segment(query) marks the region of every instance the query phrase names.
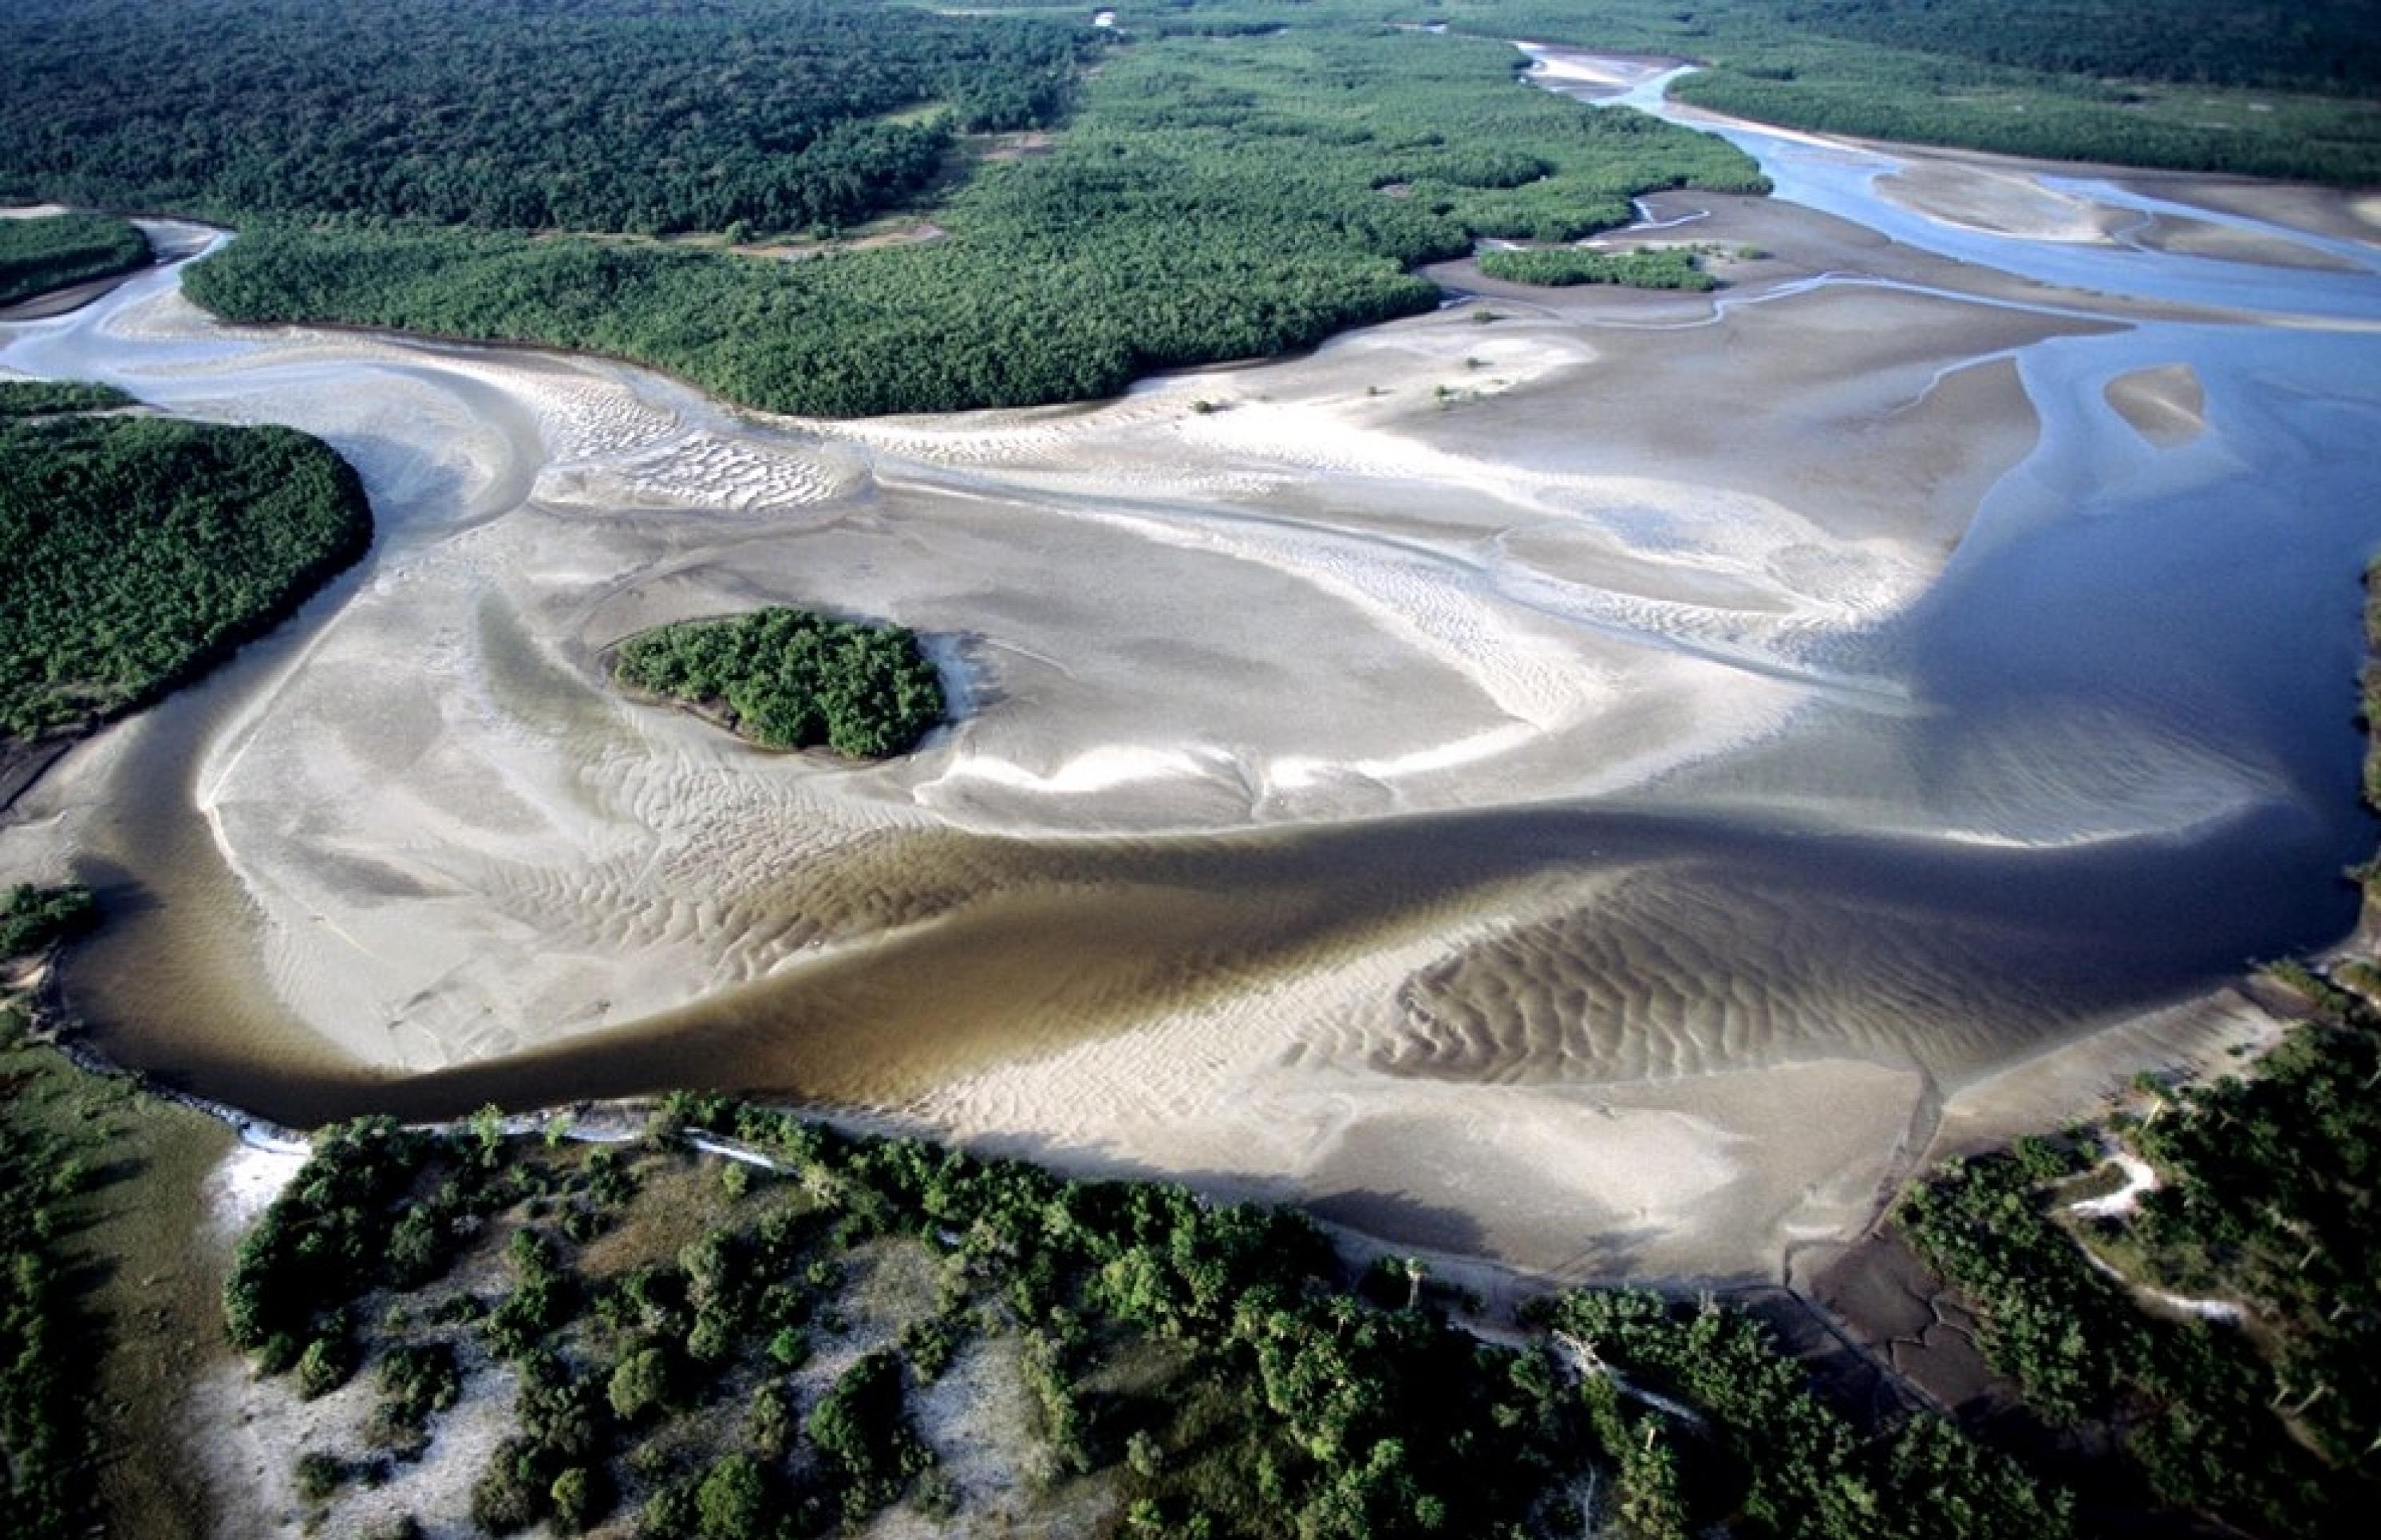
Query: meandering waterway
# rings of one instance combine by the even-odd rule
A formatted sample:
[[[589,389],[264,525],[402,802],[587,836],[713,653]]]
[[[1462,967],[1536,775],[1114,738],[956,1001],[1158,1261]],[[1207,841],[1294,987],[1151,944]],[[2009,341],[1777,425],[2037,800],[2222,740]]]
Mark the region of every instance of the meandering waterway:
[[[1065,1161],[1300,1196],[1375,1230],[1548,1270],[1725,1273],[1768,1267],[1781,1245],[1852,1229],[1963,1087],[2350,928],[2356,898],[2337,874],[2375,843],[2357,800],[2358,574],[2381,534],[2381,247],[2105,179],[1977,163],[2123,231],[2155,216],[2303,247],[2310,264],[2255,263],[1953,222],[1879,190],[1907,156],[1725,124],[1778,186],[1775,206],[1671,194],[1650,220],[1683,239],[1759,226],[1777,251],[1716,300],[1575,292],[1375,327],[1299,360],[1160,382],[1102,407],[838,425],[752,419],[625,365],[321,331],[223,328],[185,303],[170,265],[67,316],[0,328],[0,368],[113,382],[167,410],[309,428],[359,462],[382,524],[372,559],[207,682],[75,751],[0,830],[0,865],[80,871],[117,916],[67,980],[108,1052],[293,1122],[380,1106],[424,1116],[702,1083],[812,1096]],[[907,764],[861,770],[767,754],[608,691],[594,659],[630,629],[766,600],[892,617],[934,636],[967,715]]]

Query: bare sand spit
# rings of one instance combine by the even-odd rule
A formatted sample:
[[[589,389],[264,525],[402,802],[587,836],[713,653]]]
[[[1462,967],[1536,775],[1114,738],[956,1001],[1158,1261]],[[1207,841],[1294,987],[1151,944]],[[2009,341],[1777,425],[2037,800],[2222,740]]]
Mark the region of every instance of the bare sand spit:
[[[1642,86],[1679,67],[1683,61],[1660,55],[1635,55],[1595,53],[1523,43],[1519,44],[1537,60],[1537,71],[1545,82],[1578,88],[1577,93],[1591,100],[1618,96]]]
[[[2140,214],[2047,186],[2023,171],[1956,159],[1912,159],[1903,169],[1877,177],[1875,189],[1891,202],[1943,222],[2038,240],[2068,242],[2109,242],[2118,231],[2140,221]]]

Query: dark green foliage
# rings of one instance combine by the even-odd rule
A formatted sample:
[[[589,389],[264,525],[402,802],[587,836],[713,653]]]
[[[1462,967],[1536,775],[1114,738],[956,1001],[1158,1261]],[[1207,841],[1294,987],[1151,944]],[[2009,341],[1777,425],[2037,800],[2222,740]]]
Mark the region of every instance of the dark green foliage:
[[[733,1452],[718,1460],[706,1473],[694,1495],[694,1507],[701,1540],[766,1540],[772,1528],[767,1475],[750,1456]]]
[[[2370,1033],[2307,1024],[2259,1061],[2254,1075],[2178,1091],[2163,1114],[2128,1131],[2129,1141],[2167,1179],[2143,1199],[2131,1227],[2146,1281],[2173,1291],[2253,1301],[2259,1321],[2288,1343],[2277,1388],[2293,1402],[2306,1400],[2305,1424],[2337,1460],[2353,1463],[2381,1438],[2381,1228],[2370,1196],[2381,1186],[2381,1045]]]
[[[327,1451],[312,1450],[300,1456],[295,1466],[294,1485],[300,1500],[311,1504],[324,1504],[345,1485],[351,1473],[346,1462]]]
[[[9,890],[4,904],[0,904],[0,960],[34,954],[55,942],[70,938],[91,928],[97,921],[97,903],[89,890],[76,883],[49,888],[21,884]]]
[[[1685,57],[1705,67],[1671,88],[1677,98],[1766,123],[2045,157],[2304,178],[2355,186],[2381,181],[2381,114],[2370,100],[2381,88],[2381,44],[2364,0],[2314,0],[2309,5],[2238,5],[2229,0],[2055,0],[2012,7],[1983,0],[1706,0],[1688,7],[1669,0],[1435,0],[1426,9],[1459,32]],[[1422,9],[1365,0],[1317,0],[1337,13],[1375,16]]]
[[[224,215],[275,211],[508,227],[623,231],[721,230],[739,221],[770,232],[854,223],[921,188],[936,173],[957,127],[1034,127],[1063,108],[1078,59],[1099,41],[1081,30],[883,11],[854,0],[442,0],[434,8],[401,0],[23,0],[12,8],[10,92],[0,95],[0,190]],[[940,99],[950,110],[895,122],[887,115]]]
[[[1481,272],[1491,278],[1539,286],[1557,287],[1599,284],[1701,292],[1718,287],[1717,281],[1698,267],[1693,252],[1679,248],[1611,252],[1568,248],[1496,249],[1484,252],[1477,262]]]
[[[150,260],[150,248],[140,231],[123,219],[93,213],[70,213],[59,215],[0,220],[0,306],[9,305],[49,290],[135,269]],[[20,78],[12,73],[12,84]]]
[[[294,1366],[299,1394],[310,1400],[344,1386],[354,1372],[355,1354],[341,1327],[333,1327],[310,1340]]]
[[[908,1423],[900,1360],[896,1354],[881,1351],[865,1355],[834,1383],[807,1418],[804,1427],[810,1440],[832,1472],[846,1523],[856,1524],[898,1497],[912,1477],[926,1469],[934,1458]],[[709,1507],[705,1505],[705,1534],[710,1534]]]
[[[769,748],[802,748],[823,743],[847,757],[878,757],[906,752],[942,717],[944,699],[937,673],[907,629],[836,621],[800,609],[772,607],[734,618],[678,624],[642,634],[621,644],[617,677],[637,688],[725,712],[737,731]]]
[[[1759,120],[1846,134],[1956,145],[2041,158],[2093,160],[2186,170],[2217,171],[2357,185],[2381,178],[2381,114],[2369,104],[2301,98],[2253,101],[2246,92],[2211,102],[2202,92],[2155,92],[2122,83],[1825,43],[1795,45],[1792,63],[1771,64],[1783,77],[1723,67],[1682,80],[1673,91],[1680,100]]]
[[[316,1322],[380,1281],[394,1201],[407,1190],[439,1143],[429,1136],[398,1128],[391,1118],[367,1118],[321,1131],[304,1167],[239,1244],[225,1292],[227,1329],[236,1347],[258,1350],[275,1337],[310,1335]]]
[[[1569,241],[1630,220],[1632,194],[1686,185],[1752,190],[1764,186],[1750,162],[1720,141],[1627,112],[1595,112],[1514,82],[1514,53],[1495,44],[1411,34],[1303,32],[1253,41],[1175,40],[1121,50],[1086,87],[1081,109],[1050,153],[983,168],[937,216],[948,239],[794,262],[753,261],[676,248],[453,231],[250,222],[237,243],[190,272],[189,293],[234,319],[336,320],[495,340],[531,340],[626,356],[672,371],[727,397],[768,409],[840,416],[1060,401],[1115,394],[1142,373],[1311,347],[1338,329],[1432,309],[1439,292],[1409,268],[1467,253],[1482,236]]]
[[[425,1432],[431,1416],[454,1405],[460,1394],[460,1378],[451,1347],[442,1342],[425,1345],[404,1344],[390,1350],[379,1363],[375,1380],[382,1396],[373,1414],[372,1432],[377,1442],[414,1451],[426,1440]]]
[[[1904,1198],[1897,1217],[1916,1249],[1978,1307],[1984,1325],[1980,1343],[1995,1365],[2019,1381],[2030,1404],[2052,1421],[2120,1423],[2126,1447],[2158,1494],[2177,1506],[2213,1513],[2251,1533],[2279,1536],[2352,1533],[2365,1500],[2326,1478],[2318,1462],[2289,1437],[2271,1411],[2277,1389],[2289,1390],[2237,1328],[2155,1318],[2136,1308],[2120,1287],[2090,1265],[2074,1240],[2049,1219],[2040,1183],[2047,1169],[2036,1145],[2031,1161],[2007,1154],[1952,1163]],[[2315,1372],[2349,1382],[2370,1378],[2371,1346],[2349,1340],[2329,1345],[2337,1357]],[[2217,1137],[2254,1153],[2262,1141],[2235,1123]],[[2342,1403],[2369,1405],[2361,1384]],[[2251,1167],[2264,1156],[2244,1153]]]
[[[2035,1182],[2010,1155],[1949,1163],[1935,1177],[1904,1196],[1896,1217],[1913,1243],[1966,1292],[1988,1305],[1983,1342],[1993,1361],[2021,1382],[2029,1403],[2051,1422],[2074,1422],[2110,1399],[2119,1379],[2116,1346],[2130,1335],[2134,1313],[2119,1289],[2096,1271],[2042,1213]]]
[[[965,1341],[965,1324],[946,1313],[921,1320],[905,1328],[900,1338],[900,1351],[921,1381],[931,1382],[940,1377]]]
[[[24,1540],[62,1540],[88,1533],[92,1487],[87,1414],[82,1401],[88,1388],[89,1337],[55,1241],[67,1226],[66,1202],[74,1195],[71,1157],[59,1139],[12,1117],[0,1117],[0,1529]]]
[[[566,1468],[554,1481],[549,1492],[553,1522],[558,1533],[566,1534],[582,1534],[604,1516],[604,1508],[599,1476],[585,1467],[574,1466]]]
[[[470,1509],[473,1522],[488,1534],[504,1535],[525,1529],[545,1516],[552,1505],[553,1476],[544,1474],[536,1448],[529,1439],[516,1437],[500,1444],[471,1490]]]
[[[507,1251],[514,1271],[515,1286],[490,1314],[484,1327],[490,1350],[498,1358],[518,1359],[538,1348],[550,1333],[572,1317],[580,1292],[569,1271],[558,1265],[553,1245],[537,1231],[524,1228],[514,1232]]]
[[[2293,0],[2288,5],[2244,0],[2034,0],[2024,6],[1994,8],[1985,26],[1975,7],[1955,4],[1910,5],[1904,0],[1793,0],[1778,8],[1785,21],[1828,36],[2065,74],[2317,91],[2381,92],[2381,41],[2370,6],[2360,0]]]
[[[0,419],[80,413],[111,409],[137,404],[135,397],[115,386],[92,383],[0,380]]]
[[[607,1400],[616,1415],[623,1422],[633,1422],[669,1399],[672,1377],[668,1354],[658,1347],[645,1347],[631,1353],[616,1367],[607,1385]]]
[[[781,1464],[795,1448],[799,1428],[794,1395],[784,1380],[769,1380],[754,1389],[748,1410],[747,1436],[756,1457],[772,1464]]]
[[[1735,1492],[1741,1517],[1759,1533],[1819,1540],[1967,1537],[2036,1540],[2074,1533],[2070,1499],[2002,1459],[1981,1450],[1936,1418],[1919,1416],[1885,1440],[1867,1440],[1812,1395],[1800,1370],[1750,1317],[1714,1304],[1686,1306],[1635,1290],[1581,1290],[1536,1302],[1527,1316],[1591,1356],[1588,1373],[1616,1375],[1630,1387],[1678,1399],[1697,1410],[1701,1424],[1681,1423],[1655,1410],[1650,1422],[1627,1420],[1612,1389],[1601,1393],[1597,1420],[1600,1442],[1613,1454],[1666,1436],[1700,1477],[1682,1485],[1672,1457],[1623,1460],[1622,1507],[1645,1534],[1681,1533],[1682,1493]]]
[[[152,419],[66,417],[0,422],[0,567],[10,578],[0,589],[0,734],[24,738],[121,714],[186,680],[275,621],[331,575],[359,557],[370,542],[369,505],[352,470],[323,443],[286,428],[217,426]]]

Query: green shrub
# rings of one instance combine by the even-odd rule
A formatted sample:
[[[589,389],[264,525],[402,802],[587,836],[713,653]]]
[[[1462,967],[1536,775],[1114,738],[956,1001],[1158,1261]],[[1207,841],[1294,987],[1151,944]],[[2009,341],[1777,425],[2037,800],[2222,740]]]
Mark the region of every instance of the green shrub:
[[[353,1374],[355,1358],[343,1335],[324,1335],[311,1340],[295,1364],[299,1393],[310,1400],[342,1387]]]
[[[55,215],[0,220],[0,306],[9,305],[43,292],[128,271],[149,262],[150,250],[143,235],[128,222],[110,215],[78,212]]]
[[[326,1451],[313,1450],[302,1454],[295,1463],[294,1486],[301,1501],[313,1505],[325,1504],[348,1481],[351,1472],[347,1462]]]
[[[694,1506],[702,1540],[765,1540],[772,1531],[769,1497],[765,1473],[749,1455],[732,1452],[713,1463],[695,1493]]]
[[[607,1402],[622,1422],[635,1422],[650,1412],[667,1403],[671,1391],[672,1376],[668,1355],[659,1347],[645,1347],[631,1353],[616,1367],[607,1384]]]
[[[48,888],[21,884],[9,890],[4,905],[0,905],[0,959],[25,956],[89,930],[97,921],[97,904],[88,888],[75,883]]]

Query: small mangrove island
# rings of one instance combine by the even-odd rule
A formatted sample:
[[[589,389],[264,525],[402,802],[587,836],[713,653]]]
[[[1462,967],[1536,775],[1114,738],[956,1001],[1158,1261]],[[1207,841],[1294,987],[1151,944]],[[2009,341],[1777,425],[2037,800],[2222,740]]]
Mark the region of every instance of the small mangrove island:
[[[1718,287],[1718,280],[1699,267],[1694,251],[1681,247],[1606,252],[1572,247],[1496,248],[1482,254],[1477,263],[1482,273],[1491,278],[1541,287],[1570,287],[1583,285],[1620,285],[1642,288],[1706,292]]]
[[[790,606],[770,606],[741,617],[672,624],[631,638],[620,645],[614,675],[624,685],[688,704],[763,747],[796,750],[821,745],[849,758],[884,758],[909,751],[942,718],[946,703],[937,673],[908,629],[840,621]]]

